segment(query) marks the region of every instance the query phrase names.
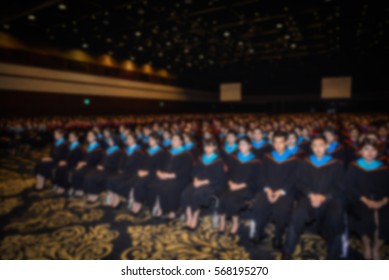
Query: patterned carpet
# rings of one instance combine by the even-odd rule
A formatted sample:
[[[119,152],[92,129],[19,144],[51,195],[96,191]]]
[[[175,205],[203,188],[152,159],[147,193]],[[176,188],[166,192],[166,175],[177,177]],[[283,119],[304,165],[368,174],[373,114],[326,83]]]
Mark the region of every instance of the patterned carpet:
[[[212,227],[212,218],[209,212],[205,211],[199,227],[195,232],[188,232],[182,228],[182,224],[179,220],[169,223],[159,220],[153,220],[148,212],[139,217],[131,216],[126,209],[116,211],[102,207],[88,208],[82,199],[55,196],[50,189],[40,192],[34,191],[31,187],[34,183],[34,179],[31,174],[35,162],[44,155],[44,151],[33,151],[29,155],[9,156],[1,156],[0,164],[0,259],[280,259],[280,252],[272,250],[271,239],[273,235],[273,226],[269,225],[266,230],[268,238],[258,245],[251,244],[248,239],[248,219],[244,219],[238,236],[218,235]],[[294,259],[322,259],[326,257],[324,240],[312,233],[305,233],[295,251]],[[360,242],[355,239],[351,239],[349,257],[353,259],[361,258],[361,251]],[[385,246],[383,250],[387,259],[389,259],[389,246]]]

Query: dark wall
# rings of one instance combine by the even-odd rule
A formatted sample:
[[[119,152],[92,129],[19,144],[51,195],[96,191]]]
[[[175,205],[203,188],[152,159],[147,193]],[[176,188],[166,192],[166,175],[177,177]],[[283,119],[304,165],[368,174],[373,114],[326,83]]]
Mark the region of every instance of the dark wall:
[[[355,98],[351,100],[332,100],[308,99],[290,100],[276,99],[271,102],[258,98],[258,100],[248,100],[245,96],[246,102],[238,103],[198,102],[190,102],[159,100],[140,99],[113,97],[104,97],[81,95],[55,94],[28,92],[20,92],[0,91],[0,117],[36,116],[71,115],[91,115],[114,114],[148,114],[171,113],[246,112],[282,113],[295,112],[325,112],[333,108],[338,112],[389,112],[389,97],[366,99]],[[89,98],[91,102],[88,106],[84,105],[84,98]]]
[[[234,103],[222,104],[215,102],[191,102],[127,98],[115,97],[105,97],[81,95],[57,94],[53,94],[29,92],[18,92],[0,91],[0,115],[4,117],[33,116],[72,115],[122,114],[144,114],[173,113],[212,112],[235,111],[263,111],[267,109],[264,104],[260,105],[252,104],[239,105]],[[84,98],[90,98],[90,105],[84,105]]]

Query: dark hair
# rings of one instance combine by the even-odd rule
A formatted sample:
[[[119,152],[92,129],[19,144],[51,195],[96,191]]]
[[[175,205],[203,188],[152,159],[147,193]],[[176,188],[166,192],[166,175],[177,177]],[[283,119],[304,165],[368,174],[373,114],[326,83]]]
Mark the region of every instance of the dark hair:
[[[135,134],[134,133],[130,133],[126,136],[126,140],[128,140],[129,137],[132,137],[135,141],[136,142],[137,142],[137,138]]]
[[[65,131],[62,129],[58,129],[60,128],[56,129],[55,129],[54,133],[58,133],[63,136],[65,135]]]
[[[375,148],[379,153],[381,152],[382,148],[378,141],[372,139],[366,138],[359,144],[359,150],[361,150],[366,146],[371,146]]]
[[[293,131],[289,131],[287,134],[287,138],[288,138],[292,135],[293,135],[297,138],[295,139],[298,139],[298,137],[297,133]]]
[[[230,129],[229,129],[226,134],[226,135],[230,134],[234,134],[232,135],[236,136],[236,132],[234,130]]]
[[[327,132],[332,134],[336,136],[338,135],[337,131],[335,129],[328,127],[326,128],[324,128],[322,132],[323,134]]]
[[[70,131],[68,135],[74,135],[78,140],[80,136],[79,135],[76,131]]]
[[[316,134],[312,137],[311,142],[312,143],[314,141],[319,139],[325,141],[323,142],[327,143],[327,140],[323,134],[319,133],[320,134]]]
[[[95,131],[94,130],[90,130],[86,133],[88,134],[91,133],[97,140],[97,135]]]
[[[156,132],[152,132],[149,136],[149,138],[153,138],[154,139],[159,143],[161,142],[161,136]]]
[[[281,131],[275,131],[272,138],[274,139],[277,138],[284,138],[285,141],[287,138],[287,136],[285,132]]]
[[[190,133],[186,132],[188,133],[184,133],[183,136],[184,137],[190,138],[189,139],[192,143],[194,140],[194,136]]]
[[[241,138],[238,140],[238,144],[239,143],[243,141],[246,142],[251,145],[252,145],[251,140],[249,137],[245,136]]]
[[[180,139],[183,144],[184,142],[184,138],[182,133],[176,133],[178,132],[174,133],[173,132],[172,138],[176,136]]]
[[[207,146],[216,146],[214,147],[218,148],[218,142],[213,138],[209,138],[211,139],[206,139],[203,141],[203,145],[204,147]]]

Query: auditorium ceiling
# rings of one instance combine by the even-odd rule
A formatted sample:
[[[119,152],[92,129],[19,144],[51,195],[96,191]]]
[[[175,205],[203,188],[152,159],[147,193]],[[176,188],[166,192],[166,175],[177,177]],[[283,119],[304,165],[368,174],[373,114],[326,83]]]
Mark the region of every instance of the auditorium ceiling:
[[[150,64],[159,68],[164,68],[176,73],[210,73],[223,73],[245,71],[259,67],[277,67],[280,63],[311,64],[323,64],[333,61],[337,63],[326,67],[338,67],[340,61],[350,69],[358,62],[370,60],[371,56],[378,57],[386,54],[389,47],[387,37],[389,26],[389,7],[385,1],[370,1],[364,0],[348,1],[326,0],[282,1],[238,0],[174,0],[164,1],[160,0],[126,1],[112,0],[58,1],[16,1],[6,0],[2,2],[0,29],[27,41],[64,48],[79,48],[96,55],[108,54],[118,59],[129,59],[138,64]]]

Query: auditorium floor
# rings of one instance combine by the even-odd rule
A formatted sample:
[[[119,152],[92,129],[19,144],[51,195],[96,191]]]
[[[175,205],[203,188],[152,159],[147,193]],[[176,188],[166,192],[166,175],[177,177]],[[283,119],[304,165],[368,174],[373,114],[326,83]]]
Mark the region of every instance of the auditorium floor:
[[[87,208],[82,199],[55,196],[50,190],[38,192],[31,189],[35,179],[31,175],[34,162],[42,156],[43,152],[35,151],[28,155],[7,157],[1,156],[0,163],[0,259],[276,259],[280,258],[280,252],[272,250],[271,243],[274,228],[270,225],[266,230],[268,238],[261,243],[255,246],[249,243],[248,236],[248,220],[244,220],[238,237],[232,237],[225,235],[219,236],[212,228],[211,215],[205,215],[198,230],[194,232],[189,232],[183,229],[180,221],[169,223],[152,219],[148,212],[140,217],[134,217],[125,210],[117,211],[101,207]],[[325,259],[325,242],[317,235],[310,233],[305,233],[295,252],[294,259]],[[361,258],[360,249],[360,243],[353,238],[350,242],[350,250],[349,257],[353,259]],[[389,246],[384,246],[385,259],[389,259]]]

